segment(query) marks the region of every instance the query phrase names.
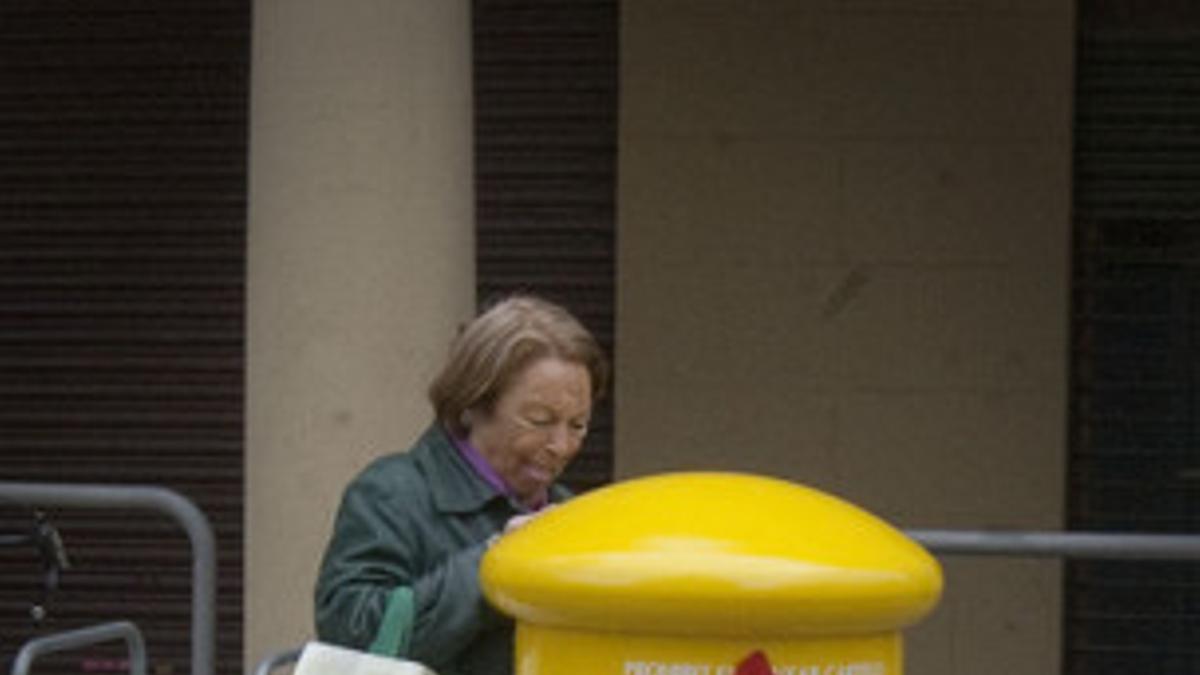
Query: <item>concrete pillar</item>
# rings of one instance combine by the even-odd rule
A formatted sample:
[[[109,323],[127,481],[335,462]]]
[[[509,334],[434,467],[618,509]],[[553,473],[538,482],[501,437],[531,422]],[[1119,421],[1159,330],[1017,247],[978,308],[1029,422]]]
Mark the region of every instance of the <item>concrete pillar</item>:
[[[254,4],[250,141],[246,479],[245,660],[249,665],[275,649],[296,645],[312,636],[312,585],[338,498],[347,480],[374,456],[405,448],[433,417],[423,394],[458,323],[471,315],[474,288],[470,44],[470,13],[468,0],[262,0]]]

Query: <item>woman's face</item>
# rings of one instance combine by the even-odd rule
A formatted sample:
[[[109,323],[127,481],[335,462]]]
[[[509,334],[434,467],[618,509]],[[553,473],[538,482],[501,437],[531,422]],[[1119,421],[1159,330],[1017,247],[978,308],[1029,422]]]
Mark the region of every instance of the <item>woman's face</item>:
[[[471,410],[469,440],[521,501],[531,504],[540,500],[548,488],[578,452],[586,435],[591,412],[590,374],[583,365],[553,357],[546,357],[535,361],[518,374],[509,387],[500,394],[490,414]]]

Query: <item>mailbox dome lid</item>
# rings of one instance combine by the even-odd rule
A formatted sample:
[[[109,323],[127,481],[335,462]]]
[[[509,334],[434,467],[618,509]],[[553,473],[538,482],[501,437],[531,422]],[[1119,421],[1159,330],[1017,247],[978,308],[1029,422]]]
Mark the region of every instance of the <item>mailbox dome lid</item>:
[[[522,621],[565,628],[686,635],[783,637],[893,631],[919,620],[939,598],[943,581],[938,564],[923,548],[883,521],[848,502],[808,487],[773,478],[731,473],[677,473],[635,479],[598,489],[556,508],[500,540],[485,556],[480,573],[485,594],[496,607]]]

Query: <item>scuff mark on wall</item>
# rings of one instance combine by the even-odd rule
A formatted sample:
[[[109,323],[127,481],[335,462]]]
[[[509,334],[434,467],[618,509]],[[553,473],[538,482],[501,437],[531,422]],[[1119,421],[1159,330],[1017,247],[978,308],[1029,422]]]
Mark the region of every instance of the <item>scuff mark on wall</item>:
[[[870,280],[870,275],[863,266],[857,266],[849,271],[846,275],[830,292],[824,300],[821,314],[824,319],[829,320],[838,316],[859,296]]]

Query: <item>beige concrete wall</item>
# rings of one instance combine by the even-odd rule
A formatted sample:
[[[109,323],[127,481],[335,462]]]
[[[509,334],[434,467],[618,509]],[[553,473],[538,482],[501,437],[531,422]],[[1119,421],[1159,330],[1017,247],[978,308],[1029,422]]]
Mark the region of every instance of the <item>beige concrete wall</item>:
[[[618,302],[617,472],[623,477],[673,469],[712,468],[762,472],[805,482],[851,499],[904,527],[1059,528],[1063,503],[1073,17],[1069,0],[631,0],[622,4]],[[909,670],[921,673],[1057,672],[1059,644],[1058,566],[1043,562],[962,561],[949,563],[946,601],[931,620],[911,634]]]
[[[340,492],[351,476],[375,455],[405,448],[432,417],[423,393],[458,323],[470,316],[474,302],[469,16],[467,0],[354,0],[337,4],[312,0],[266,0],[255,3],[252,86],[249,241],[245,608],[245,653],[248,664],[312,636],[312,586]]]

